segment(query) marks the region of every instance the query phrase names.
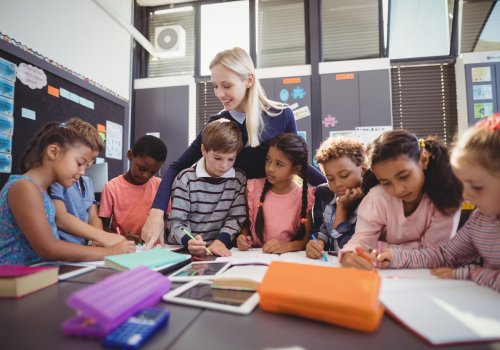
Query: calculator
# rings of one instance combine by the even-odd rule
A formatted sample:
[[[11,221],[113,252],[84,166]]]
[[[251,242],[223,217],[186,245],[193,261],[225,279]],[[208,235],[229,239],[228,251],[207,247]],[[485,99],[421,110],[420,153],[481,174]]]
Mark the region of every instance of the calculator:
[[[166,310],[161,308],[144,308],[131,317],[107,335],[103,342],[104,346],[113,348],[130,349],[138,349],[159,329],[166,326],[168,322],[170,313]]]

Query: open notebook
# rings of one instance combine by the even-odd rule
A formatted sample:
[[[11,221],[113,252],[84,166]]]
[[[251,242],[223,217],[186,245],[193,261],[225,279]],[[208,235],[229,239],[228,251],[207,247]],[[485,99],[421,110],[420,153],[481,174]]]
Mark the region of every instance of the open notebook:
[[[232,248],[231,251],[232,255],[228,257],[220,257],[215,260],[230,262],[234,265],[259,264],[269,265],[273,261],[280,261],[327,266],[333,266],[340,267],[337,257],[328,255],[330,261],[326,262],[320,259],[311,259],[306,257],[305,251],[292,252],[281,254],[271,254],[263,253],[261,248],[253,248],[246,251],[241,251],[237,248]]]
[[[388,313],[406,326],[412,331],[432,344],[437,345],[456,343],[489,341],[500,339],[500,293],[485,287],[480,286],[471,281],[451,280],[444,280],[428,278],[413,278],[382,278],[382,287],[380,293],[380,299],[385,306]]]

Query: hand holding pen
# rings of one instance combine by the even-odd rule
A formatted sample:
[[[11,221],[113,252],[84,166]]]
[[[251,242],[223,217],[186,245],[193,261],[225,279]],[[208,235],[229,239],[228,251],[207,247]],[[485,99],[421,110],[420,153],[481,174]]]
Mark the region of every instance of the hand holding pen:
[[[189,245],[188,247],[189,251],[197,255],[202,255],[198,253],[198,251],[202,251],[202,249],[204,249],[207,255],[212,255],[212,253],[208,247],[206,247],[206,242],[204,242],[201,236],[197,234],[196,238],[188,231],[184,228],[182,228],[182,229],[186,235],[190,238]]]

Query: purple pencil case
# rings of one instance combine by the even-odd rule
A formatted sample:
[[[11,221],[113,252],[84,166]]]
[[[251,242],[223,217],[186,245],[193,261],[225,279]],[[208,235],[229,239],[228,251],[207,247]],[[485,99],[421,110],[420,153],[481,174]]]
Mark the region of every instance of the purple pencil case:
[[[67,299],[66,304],[77,311],[77,316],[62,323],[62,332],[67,335],[95,338],[102,338],[115,328],[125,321],[139,310],[144,308],[153,306],[159,302],[164,294],[170,290],[171,282],[167,277],[144,266],[136,268],[111,276],[95,284],[74,293]]]

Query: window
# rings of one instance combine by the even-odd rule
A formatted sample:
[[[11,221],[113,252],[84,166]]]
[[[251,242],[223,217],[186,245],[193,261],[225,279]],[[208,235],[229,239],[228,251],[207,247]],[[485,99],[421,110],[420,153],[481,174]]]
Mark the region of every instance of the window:
[[[149,24],[149,37],[150,41],[155,47],[155,49],[165,57],[155,58],[149,57],[148,73],[148,77],[157,77],[183,75],[194,75],[195,38],[194,11],[192,5],[163,10],[158,10],[150,13]],[[159,45],[159,41],[164,43]]]
[[[389,13],[390,17],[389,32],[389,58],[396,59],[441,56],[448,56],[450,52],[450,38],[451,34],[449,22],[450,20],[448,0],[391,0]]]
[[[218,52],[238,46],[249,52],[249,5],[248,1],[233,1],[227,2],[203,5],[201,7],[200,71],[200,76],[206,76],[210,75],[209,65],[211,61]]]
[[[461,52],[492,51],[500,50],[500,1],[483,1],[479,0],[473,1],[463,1],[463,11],[461,25]]]
[[[299,65],[306,64],[305,33],[305,25],[304,0],[258,0],[257,11],[257,58],[256,67],[263,68],[282,66]]]
[[[322,40],[324,61],[337,60],[344,60],[362,58],[371,58],[380,56],[379,33],[379,0],[324,0],[322,3]]]
[[[391,67],[392,86],[393,129],[406,129],[414,133],[419,137],[436,136],[449,145],[453,139],[457,126],[456,95],[454,64],[440,63],[432,65],[404,66]]]

